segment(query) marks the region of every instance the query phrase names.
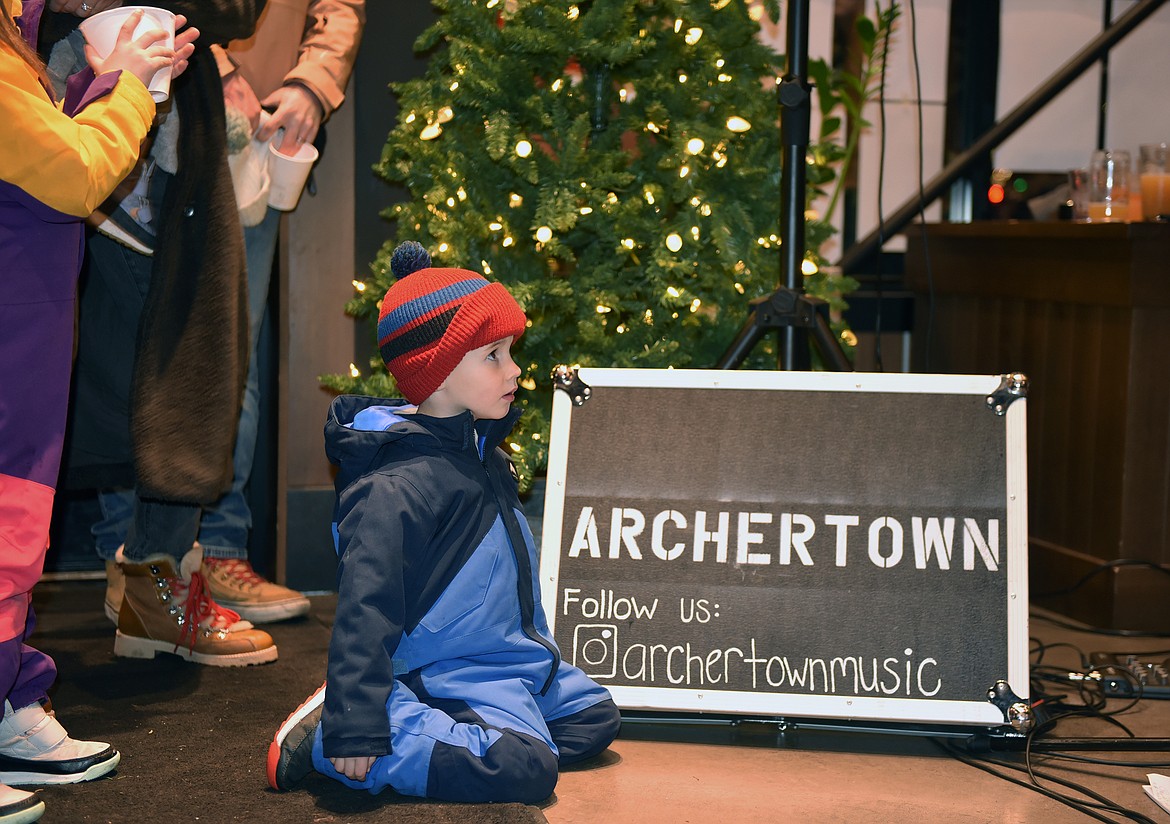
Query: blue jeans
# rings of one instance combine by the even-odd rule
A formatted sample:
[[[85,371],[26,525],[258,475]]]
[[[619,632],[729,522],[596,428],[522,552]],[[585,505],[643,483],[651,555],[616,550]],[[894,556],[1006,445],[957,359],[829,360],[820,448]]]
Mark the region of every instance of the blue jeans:
[[[195,523],[199,539],[206,557],[243,558],[247,556],[248,535],[253,520],[243,491],[251,475],[258,429],[259,385],[257,346],[266,305],[281,213],[270,208],[261,224],[244,228],[249,300],[249,366],[233,456],[233,480],[230,490],[213,505],[202,510],[202,518]],[[98,496],[104,519],[91,528],[98,556],[111,561],[119,546],[126,542],[137,508],[133,489],[102,491]],[[163,518],[182,519],[181,513],[171,510],[156,511],[159,505],[152,505],[154,521]],[[183,547],[168,547],[159,551],[181,557],[197,536],[192,532],[190,541]],[[189,530],[184,519],[174,534],[186,534]]]
[[[233,480],[230,490],[213,505],[204,509],[199,532],[199,539],[206,557],[225,558],[246,558],[252,519],[244,492],[252,472],[259,422],[259,390],[258,341],[267,301],[281,213],[269,207],[263,221],[253,227],[245,227],[244,234],[248,276],[249,308],[249,366],[233,456]]]
[[[176,567],[195,540],[198,530],[201,508],[196,505],[139,499],[132,488],[99,491],[98,499],[104,518],[91,528],[98,555],[104,560],[113,560],[119,545],[126,544],[125,558],[133,562],[140,562],[153,555],[162,554],[169,555],[176,559]]]

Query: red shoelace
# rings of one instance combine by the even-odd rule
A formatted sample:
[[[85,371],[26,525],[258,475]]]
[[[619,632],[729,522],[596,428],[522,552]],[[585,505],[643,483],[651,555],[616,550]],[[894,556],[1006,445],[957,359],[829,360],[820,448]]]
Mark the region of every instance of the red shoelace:
[[[227,629],[240,620],[239,614],[234,611],[220,605],[213,600],[205,579],[199,571],[192,573],[189,584],[178,577],[168,580],[174,598],[185,598],[184,607],[184,622],[176,648],[186,639],[188,648],[193,651],[197,640],[197,634],[201,627],[206,626],[215,629]]]
[[[210,568],[225,570],[226,574],[237,579],[246,585],[257,586],[265,582],[262,576],[255,572],[249,560],[237,558],[209,558],[205,557],[202,562]]]

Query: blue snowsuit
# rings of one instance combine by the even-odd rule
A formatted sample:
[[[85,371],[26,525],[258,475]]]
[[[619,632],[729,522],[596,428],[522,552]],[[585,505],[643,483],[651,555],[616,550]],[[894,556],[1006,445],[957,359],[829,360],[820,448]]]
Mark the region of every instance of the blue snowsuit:
[[[469,412],[449,419],[396,413],[406,402],[344,395],[334,400],[326,427],[326,454],[339,468],[334,529],[340,558],[338,605],[330,647],[325,703],[313,750],[314,768],[350,786],[455,801],[539,801],[548,797],[556,783],[558,765],[589,758],[605,749],[617,734],[621,719],[607,691],[561,659],[540,602],[535,545],[521,508],[510,462],[497,447],[513,426],[518,411],[501,420],[475,421]],[[363,783],[336,773],[328,757],[378,756]]]

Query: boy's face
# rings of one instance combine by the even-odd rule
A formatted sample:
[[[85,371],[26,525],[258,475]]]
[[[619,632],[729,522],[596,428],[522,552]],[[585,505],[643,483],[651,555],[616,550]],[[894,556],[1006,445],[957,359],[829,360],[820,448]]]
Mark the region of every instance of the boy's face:
[[[419,406],[419,412],[436,417],[450,417],[470,410],[476,419],[498,419],[505,416],[513,403],[521,371],[509,353],[514,338],[510,336],[466,353],[458,365],[434,393]]]

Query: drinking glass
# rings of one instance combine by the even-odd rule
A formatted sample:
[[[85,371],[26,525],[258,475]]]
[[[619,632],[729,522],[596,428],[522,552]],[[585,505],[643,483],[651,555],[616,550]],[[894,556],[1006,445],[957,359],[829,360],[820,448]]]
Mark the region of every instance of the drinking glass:
[[[1120,150],[1098,150],[1093,154],[1090,166],[1089,222],[1125,222],[1128,218],[1128,214],[1131,159],[1128,151]]]
[[[1143,203],[1143,210],[1146,220],[1164,222],[1170,221],[1170,171],[1167,167],[1168,147],[1166,143],[1140,145],[1138,170]]]

